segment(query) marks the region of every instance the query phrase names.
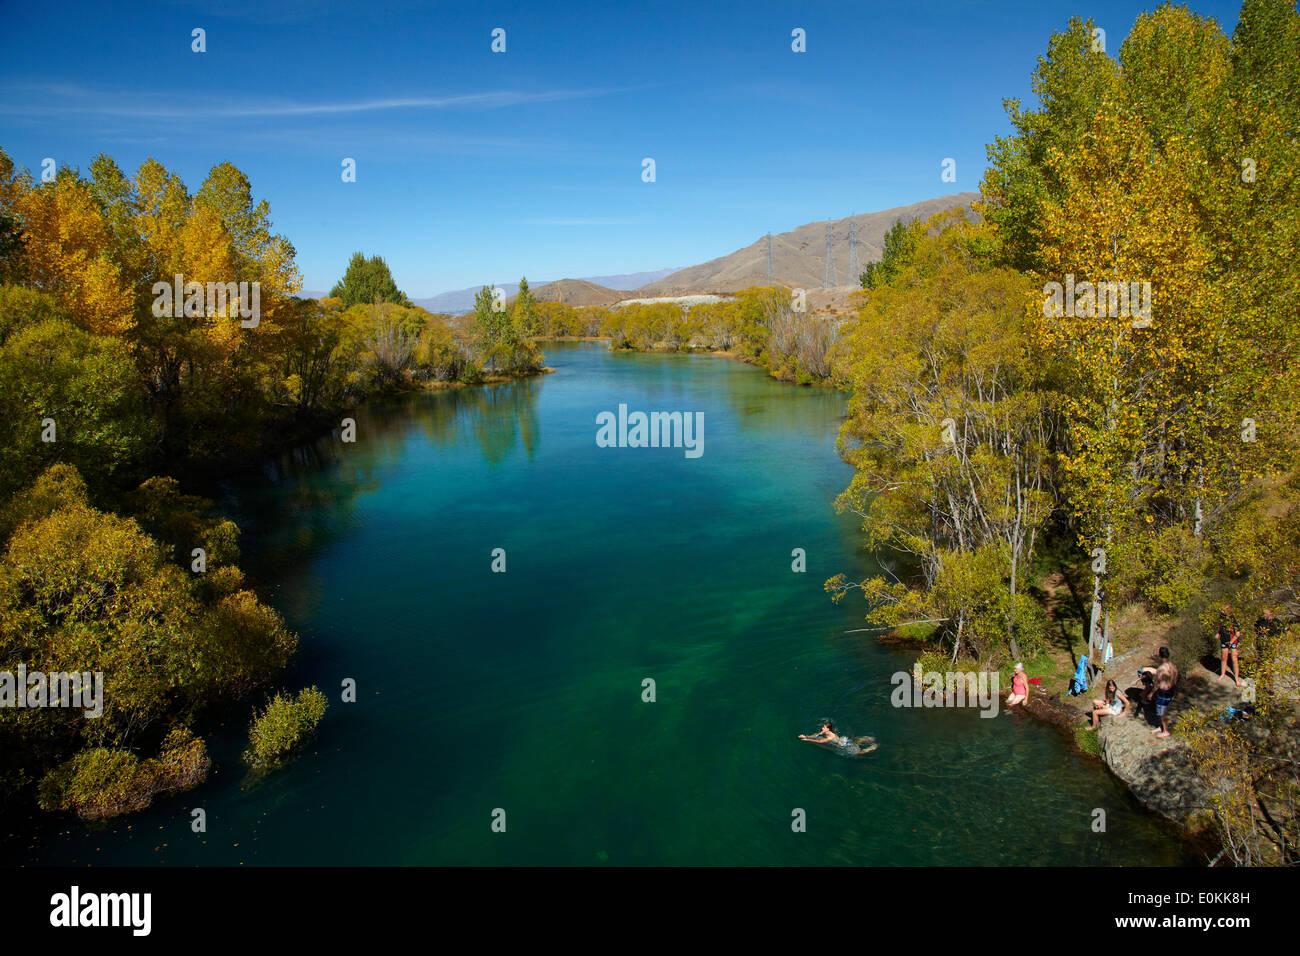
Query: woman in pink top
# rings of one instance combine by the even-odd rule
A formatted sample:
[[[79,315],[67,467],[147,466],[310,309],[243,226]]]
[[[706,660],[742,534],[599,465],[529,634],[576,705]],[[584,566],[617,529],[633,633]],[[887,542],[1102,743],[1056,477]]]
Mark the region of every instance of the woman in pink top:
[[[1028,684],[1022,663],[1015,663],[1012,685],[1012,691],[1006,702],[1008,706],[1015,706],[1024,702],[1028,695]]]

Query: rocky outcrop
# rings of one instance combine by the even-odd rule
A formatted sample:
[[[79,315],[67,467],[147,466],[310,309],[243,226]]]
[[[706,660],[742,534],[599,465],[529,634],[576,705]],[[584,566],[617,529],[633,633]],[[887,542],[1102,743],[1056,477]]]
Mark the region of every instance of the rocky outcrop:
[[[1189,815],[1209,804],[1209,791],[1193,772],[1190,753],[1177,733],[1168,738],[1158,738],[1151,732],[1157,724],[1153,702],[1144,700],[1141,686],[1130,686],[1124,690],[1131,703],[1124,716],[1117,719],[1103,718],[1099,732],[1100,756],[1113,773],[1128,785],[1137,799],[1150,809],[1181,824],[1187,824]],[[1239,705],[1241,693],[1232,683],[1215,681],[1215,675],[1196,662],[1188,662],[1181,676],[1170,713],[1175,724],[1180,714],[1192,709],[1210,713],[1222,713],[1227,705]]]
[[[1160,739],[1151,734],[1152,727],[1140,716],[1129,715],[1116,719],[1104,718],[1098,732],[1101,757],[1113,773],[1128,785],[1133,794],[1143,805],[1178,823],[1186,823],[1192,813],[1206,805],[1208,796],[1192,771],[1190,754],[1185,744],[1176,736]]]

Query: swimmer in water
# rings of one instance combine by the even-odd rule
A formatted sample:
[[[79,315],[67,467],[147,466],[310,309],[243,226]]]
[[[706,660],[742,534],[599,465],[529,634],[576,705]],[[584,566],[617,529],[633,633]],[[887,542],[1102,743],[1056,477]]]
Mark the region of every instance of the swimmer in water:
[[[799,739],[809,742],[829,744],[839,747],[851,755],[859,755],[871,752],[877,747],[874,738],[867,736],[855,738],[850,738],[836,734],[831,721],[826,720],[818,734],[814,735],[798,735]]]

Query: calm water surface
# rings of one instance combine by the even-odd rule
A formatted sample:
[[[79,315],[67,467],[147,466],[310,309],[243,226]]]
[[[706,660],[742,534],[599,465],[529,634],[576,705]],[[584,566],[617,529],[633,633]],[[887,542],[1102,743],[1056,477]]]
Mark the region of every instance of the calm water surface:
[[[1185,847],[1097,764],[1070,754],[1057,730],[1018,716],[891,708],[889,676],[912,661],[846,629],[863,626],[861,601],[833,607],[822,588],[827,576],[870,572],[851,517],[836,516],[830,504],[850,476],[834,449],[844,396],[775,383],[759,369],[706,356],[611,355],[602,344],[549,344],[554,375],[511,385],[405,397],[358,410],[356,445],[326,438],[231,486],[225,506],[243,527],[244,564],[254,582],[302,636],[299,655],[285,685],[320,685],[333,699],[315,745],[286,771],[253,782],[239,766],[247,707],[209,737],[217,768],[206,786],[109,825],[64,824],[41,833],[35,846],[5,846],[6,860],[68,864],[278,865],[285,864],[1171,864],[1192,862]],[[680,449],[597,449],[595,416],[621,403],[636,409],[704,412],[704,455],[688,460]],[[797,740],[826,716],[848,733],[876,735],[878,751],[850,760]],[[206,808],[208,833],[192,834],[189,810]],[[343,678],[357,680],[358,702],[339,701]],[[793,548],[806,549],[807,573],[791,573]],[[494,548],[506,549],[507,573],[490,572]],[[1106,809],[1107,833],[1091,832],[1093,808]],[[807,832],[791,832],[793,809],[807,812]],[[657,702],[642,702],[642,680],[656,681]],[[496,808],[506,811],[505,834],[489,827]]]

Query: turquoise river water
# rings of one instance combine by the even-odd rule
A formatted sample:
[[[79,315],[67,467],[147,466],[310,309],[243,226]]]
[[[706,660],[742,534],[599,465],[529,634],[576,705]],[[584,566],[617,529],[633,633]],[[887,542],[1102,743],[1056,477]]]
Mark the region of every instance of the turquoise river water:
[[[239,521],[249,578],[302,636],[286,686],[320,685],[332,701],[313,746],[286,770],[253,781],[239,764],[250,703],[208,737],[217,766],[205,786],[99,827],[65,821],[4,850],[13,862],[86,865],[655,864],[830,865],[1173,864],[1194,862],[1188,849],[1097,763],[1072,753],[1057,730],[1017,714],[891,707],[891,674],[911,666],[910,656],[847,630],[863,626],[861,599],[832,605],[822,583],[837,571],[860,577],[872,570],[851,518],[831,508],[850,475],[834,448],[845,396],[777,383],[756,367],[705,356],[611,354],[603,344],[547,344],[552,375],[509,385],[405,396],[357,410],[357,443],[325,438],[228,485],[222,506]],[[631,410],[703,412],[703,455],[689,459],[681,448],[598,448],[596,416],[623,403]],[[877,751],[853,760],[795,739],[827,716],[847,733],[877,737]],[[191,832],[191,808],[206,809],[207,833]],[[339,699],[344,678],[357,681],[357,702]],[[791,571],[794,548],[806,551],[807,572]],[[1093,832],[1094,808],[1106,810],[1106,832]],[[496,548],[505,549],[506,572],[491,571]],[[655,702],[642,701],[645,678],[655,681]],[[804,833],[791,828],[797,809],[807,817]],[[505,833],[491,825],[504,810]]]

